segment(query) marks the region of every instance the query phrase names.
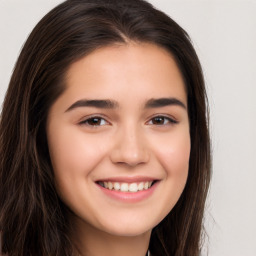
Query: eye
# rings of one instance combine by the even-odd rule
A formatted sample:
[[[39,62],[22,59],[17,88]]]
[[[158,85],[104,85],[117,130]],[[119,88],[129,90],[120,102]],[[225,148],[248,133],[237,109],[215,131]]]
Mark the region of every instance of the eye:
[[[83,122],[78,123],[81,125],[93,126],[94,127],[100,126],[109,125],[109,121],[108,123],[104,118],[100,117],[91,117],[87,119],[82,121]]]
[[[177,121],[172,118],[164,116],[156,116],[151,119],[150,120],[148,123],[148,124],[153,125],[159,125],[159,126],[163,125],[174,124],[178,123]]]

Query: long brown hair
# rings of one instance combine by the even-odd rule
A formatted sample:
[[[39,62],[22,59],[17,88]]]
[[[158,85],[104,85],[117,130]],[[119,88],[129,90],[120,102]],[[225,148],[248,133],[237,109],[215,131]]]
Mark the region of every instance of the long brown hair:
[[[210,146],[208,130],[207,103],[204,81],[200,64],[196,53],[186,32],[170,18],[159,10],[154,9],[152,5],[142,0],[68,0],[56,7],[43,18],[34,29],[27,40],[22,50],[15,67],[3,105],[0,124],[0,230],[2,234],[2,251],[10,256],[42,256],[51,255],[62,256],[75,254],[69,235],[69,223],[66,214],[66,208],[57,195],[54,185],[54,175],[49,156],[45,130],[45,124],[49,109],[53,103],[65,89],[65,74],[70,65],[82,57],[101,47],[117,43],[125,44],[129,41],[153,43],[168,50],[174,57],[181,71],[186,85],[190,126],[191,150],[188,180],[184,190],[178,202],[173,209],[160,224],[155,227],[152,232],[149,248],[152,256],[190,256],[199,255],[203,231],[202,222],[205,204],[210,178]]]

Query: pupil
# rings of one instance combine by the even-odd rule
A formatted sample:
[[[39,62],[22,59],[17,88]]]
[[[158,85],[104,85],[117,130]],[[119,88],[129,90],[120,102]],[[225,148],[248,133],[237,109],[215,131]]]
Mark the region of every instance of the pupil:
[[[158,117],[154,118],[154,123],[157,124],[162,124],[164,121],[165,120],[161,117]]]
[[[93,119],[89,120],[89,123],[92,125],[98,125],[100,123],[100,119],[98,118],[91,118]]]

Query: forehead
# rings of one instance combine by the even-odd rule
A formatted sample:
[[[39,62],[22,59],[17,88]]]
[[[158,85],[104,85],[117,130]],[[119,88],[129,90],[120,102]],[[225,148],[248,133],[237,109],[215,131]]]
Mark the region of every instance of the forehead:
[[[93,97],[97,96],[100,98],[111,98],[121,94],[127,96],[131,95],[131,97],[142,95],[152,97],[152,94],[157,94],[156,97],[165,97],[169,93],[181,98],[186,98],[185,87],[181,73],[172,55],[166,50],[153,44],[143,43],[130,43],[121,45],[113,45],[101,48],[84,57],[72,64],[68,70],[66,78],[67,92],[74,97],[80,97],[84,94],[87,98],[91,96]]]

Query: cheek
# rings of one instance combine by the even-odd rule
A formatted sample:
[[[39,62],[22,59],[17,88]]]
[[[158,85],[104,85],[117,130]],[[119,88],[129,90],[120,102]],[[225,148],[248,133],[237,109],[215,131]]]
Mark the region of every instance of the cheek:
[[[76,127],[64,126],[64,125],[55,130],[53,125],[49,131],[48,142],[50,155],[55,178],[55,183],[58,194],[65,204],[69,206],[70,209],[77,209],[77,206],[81,205],[81,199],[78,195],[85,195],[85,184],[89,184],[92,177],[93,170],[95,170],[106,154],[107,149],[107,145],[102,142],[100,136],[88,136],[81,130]]]
[[[187,175],[189,165],[190,151],[190,137],[189,132],[185,132],[187,133],[180,133],[164,138],[161,144],[161,147],[156,148],[157,152],[156,153],[159,160],[161,164],[164,168],[165,169],[167,174],[173,176],[177,176],[186,177]]]
[[[50,129],[48,139],[49,149],[52,162],[55,167],[62,166],[66,167],[66,164],[70,165],[83,165],[84,162],[88,162],[88,159],[92,159],[93,156],[95,156],[96,146],[89,141],[85,136],[83,136],[82,132],[74,132],[75,129],[59,128],[57,132],[54,131],[54,129]]]
[[[158,144],[154,146],[154,154],[157,161],[161,168],[164,172],[163,178],[160,189],[161,189],[161,200],[157,199],[159,206],[159,216],[158,220],[164,218],[173,208],[179,199],[186,184],[188,175],[190,152],[190,137],[188,129],[182,129],[176,131],[172,133],[167,133],[163,136],[158,136]]]
[[[57,185],[64,184],[71,187],[72,181],[77,181],[81,180],[85,178],[90,174],[105,155],[106,151],[107,151],[106,146],[102,145],[100,138],[95,137],[91,136],[86,136],[83,132],[76,128],[70,127],[63,128],[59,128],[56,133],[54,129],[50,129],[49,132],[50,136],[48,136],[49,151]]]

